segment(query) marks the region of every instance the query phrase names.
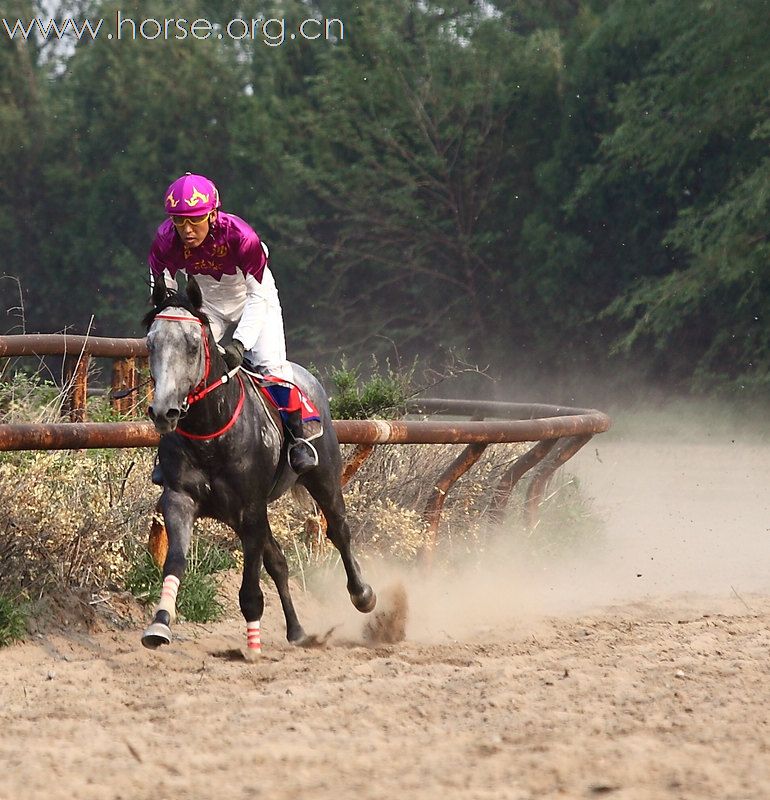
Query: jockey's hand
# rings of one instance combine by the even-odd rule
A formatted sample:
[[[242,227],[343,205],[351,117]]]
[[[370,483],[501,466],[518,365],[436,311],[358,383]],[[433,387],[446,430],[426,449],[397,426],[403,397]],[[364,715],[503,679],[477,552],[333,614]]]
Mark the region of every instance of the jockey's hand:
[[[225,346],[223,356],[229,372],[242,364],[244,355],[244,346],[238,339],[233,339],[232,342]]]

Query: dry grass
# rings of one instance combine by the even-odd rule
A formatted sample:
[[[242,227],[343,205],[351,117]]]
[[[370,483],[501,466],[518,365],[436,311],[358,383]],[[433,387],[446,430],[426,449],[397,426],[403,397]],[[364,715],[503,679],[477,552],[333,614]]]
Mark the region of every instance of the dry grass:
[[[34,598],[55,587],[119,588],[129,566],[132,543],[146,538],[148,520],[157,499],[157,489],[148,482],[153,457],[149,451],[118,450],[113,451],[45,452],[3,454],[0,458],[0,579],[5,587],[12,587]]]
[[[64,393],[53,381],[53,375],[45,375],[41,370],[33,375],[18,371],[8,375],[0,374],[2,389],[0,393],[0,422],[8,424],[25,422],[34,423],[59,422],[64,401]]]
[[[378,447],[351,480],[346,489],[349,517],[356,539],[362,546],[374,548],[382,553],[404,559],[412,558],[424,545],[427,526],[422,517],[422,512],[433,493],[436,482],[447,467],[464,449],[464,445],[384,445]],[[483,535],[484,520],[502,473],[525,450],[525,445],[492,445],[486,449],[479,461],[453,486],[446,496],[439,536],[446,549],[460,547],[464,550],[477,547]]]
[[[56,585],[98,589],[121,588],[137,550],[146,540],[151,516],[160,492],[149,480],[154,454],[147,450],[7,453],[0,455],[0,582],[37,596]],[[421,515],[436,479],[459,448],[452,446],[392,446],[379,447],[346,488],[349,519],[357,545],[370,552],[410,560],[425,542],[426,527]],[[499,475],[515,454],[511,447],[501,447],[484,456],[448,495],[442,522],[441,536],[469,547],[477,540],[483,517]],[[313,523],[313,512],[286,496],[271,506],[271,525],[296,570],[328,555],[320,526]],[[199,533],[231,549],[236,545],[229,529],[208,520],[197,523]]]
[[[66,587],[100,592],[125,589],[127,576],[146,544],[151,516],[160,493],[150,481],[154,452],[142,449],[12,453],[0,453],[0,582],[4,593],[35,600],[49,592]],[[422,514],[440,475],[463,449],[463,445],[383,445],[378,447],[345,488],[348,516],[358,553],[412,561],[426,542],[427,527]],[[446,496],[439,537],[443,554],[450,558],[484,549],[487,533],[487,513],[502,472],[526,449],[527,445],[492,445]],[[288,495],[271,505],[271,525],[295,573],[303,578],[307,570],[337,558],[336,552],[325,540],[323,522],[314,507],[297,503]],[[61,400],[51,387],[33,379],[15,378],[0,392],[0,417],[7,421],[51,419],[57,415]],[[231,530],[211,521],[200,521],[196,528],[198,536],[227,549],[240,561],[240,552]]]

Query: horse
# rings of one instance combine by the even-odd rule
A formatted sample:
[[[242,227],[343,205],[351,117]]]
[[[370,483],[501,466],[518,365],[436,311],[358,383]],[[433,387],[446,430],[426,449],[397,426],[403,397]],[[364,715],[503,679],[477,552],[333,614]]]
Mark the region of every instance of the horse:
[[[351,548],[351,538],[341,487],[341,452],[331,419],[327,397],[319,381],[300,365],[292,364],[294,382],[319,410],[324,433],[313,441],[320,464],[299,477],[287,463],[285,438],[272,420],[251,381],[235,369],[229,373],[202,308],[202,293],[194,278],[189,279],[185,293],[168,290],[161,280],[155,283],[152,294],[153,309],[144,317],[154,398],[147,411],[161,437],[157,453],[163,488],[160,504],[170,544],[163,568],[163,588],[152,622],[141,637],[143,646],[153,649],[172,642],[171,625],[176,620],[176,594],[184,574],[194,521],[202,516],[217,519],[233,529],[242,543],[244,560],[239,602],[247,627],[246,658],[258,656],[261,651],[260,623],[265,603],[259,580],[262,563],[276,586],[285,617],[287,641],[296,644],[311,643],[298,619],[290,594],[286,559],[270,528],[267,505],[297,484],[304,486],[325,515],[328,537],[338,550],[347,576],[347,589],[354,606],[364,614],[374,610],[377,595],[365,580]]]

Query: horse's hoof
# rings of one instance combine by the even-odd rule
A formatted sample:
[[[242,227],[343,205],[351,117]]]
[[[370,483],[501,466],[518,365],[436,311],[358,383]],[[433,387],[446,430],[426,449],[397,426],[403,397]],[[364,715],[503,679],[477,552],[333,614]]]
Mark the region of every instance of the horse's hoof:
[[[299,644],[305,639],[307,635],[301,625],[300,625],[288,632],[287,635],[287,640],[289,643],[294,645]]]
[[[247,648],[243,648],[242,653],[245,661],[249,663],[259,663],[262,659],[262,653],[261,649]]]
[[[328,630],[323,634],[305,634],[299,639],[290,641],[296,647],[298,647],[309,649],[324,647],[337,627],[336,625]]]
[[[156,621],[147,628],[142,637],[142,645],[149,649],[157,649],[160,645],[170,644],[172,637],[170,628],[166,625]]]
[[[360,595],[351,595],[351,600],[358,611],[362,613],[369,613],[375,608],[377,600],[376,595],[370,585],[366,587]]]

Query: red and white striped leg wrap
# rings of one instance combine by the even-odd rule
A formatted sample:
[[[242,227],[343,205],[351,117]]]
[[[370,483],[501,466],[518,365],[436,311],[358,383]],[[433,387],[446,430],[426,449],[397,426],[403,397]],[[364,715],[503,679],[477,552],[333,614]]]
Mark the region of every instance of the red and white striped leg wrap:
[[[175,616],[175,610],[177,594],[180,583],[180,579],[173,575],[168,575],[164,580],[159,602],[157,610],[164,610],[168,611],[173,619]]]
[[[261,652],[261,644],[260,621],[247,622],[247,647],[249,651]]]

